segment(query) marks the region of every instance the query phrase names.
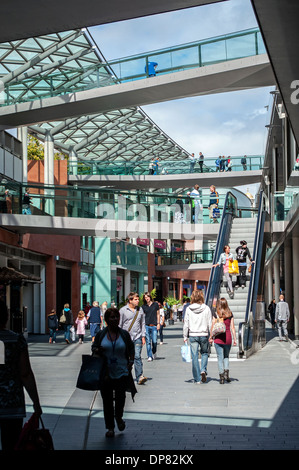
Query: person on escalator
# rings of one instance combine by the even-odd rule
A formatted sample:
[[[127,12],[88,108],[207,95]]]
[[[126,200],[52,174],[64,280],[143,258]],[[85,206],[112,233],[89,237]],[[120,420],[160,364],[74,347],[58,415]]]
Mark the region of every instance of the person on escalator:
[[[218,262],[211,267],[216,267],[222,265],[223,267],[223,275],[227,282],[227,290],[230,298],[234,298],[234,293],[232,283],[232,276],[229,272],[229,261],[234,259],[232,253],[230,253],[230,249],[229,245],[225,245],[223,249],[223,253],[221,253],[220,257]]]
[[[246,258],[248,257],[251,263],[251,264],[255,262],[252,260],[250,252],[248,248],[247,243],[244,239],[240,241],[240,245],[236,250],[236,254],[237,254],[236,258],[238,262],[239,270],[239,274],[237,277],[237,279],[235,287],[238,288],[239,286],[243,288],[243,290],[246,286],[246,275],[247,265]]]

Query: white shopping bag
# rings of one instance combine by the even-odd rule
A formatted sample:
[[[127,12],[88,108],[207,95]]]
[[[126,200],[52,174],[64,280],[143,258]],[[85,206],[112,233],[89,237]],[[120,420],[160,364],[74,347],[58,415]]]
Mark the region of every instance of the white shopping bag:
[[[181,347],[181,352],[182,360],[185,362],[191,362],[191,353],[190,346],[186,344],[185,345]]]

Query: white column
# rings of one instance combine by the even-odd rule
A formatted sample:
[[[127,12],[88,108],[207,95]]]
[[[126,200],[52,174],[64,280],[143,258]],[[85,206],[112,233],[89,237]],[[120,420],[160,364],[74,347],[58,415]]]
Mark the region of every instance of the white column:
[[[299,287],[298,289],[299,283],[299,272],[298,268],[299,258],[299,237],[292,237],[292,246],[293,268],[293,282],[294,304],[294,329],[295,339],[299,339]]]
[[[51,134],[47,132],[45,137],[44,150],[44,185],[54,185],[54,140]],[[45,204],[45,211],[51,215],[55,215],[55,210],[54,191],[49,189],[45,189],[45,195],[46,199]]]
[[[78,170],[77,166],[78,160],[76,152],[72,149],[69,153],[69,159],[70,171],[72,175],[76,175],[78,174]]]

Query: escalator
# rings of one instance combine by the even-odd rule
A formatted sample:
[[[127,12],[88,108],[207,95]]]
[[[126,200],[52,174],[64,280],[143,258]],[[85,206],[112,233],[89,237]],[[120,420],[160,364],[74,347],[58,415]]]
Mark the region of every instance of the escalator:
[[[264,317],[264,303],[257,301],[262,291],[263,270],[265,257],[265,222],[267,217],[267,213],[265,209],[265,198],[262,191],[259,197],[259,207],[255,217],[239,217],[239,213],[236,198],[230,193],[227,194],[213,261],[213,265],[217,263],[225,245],[229,245],[231,249],[231,253],[235,256],[235,251],[240,241],[245,238],[247,242],[252,258],[255,262],[252,266],[251,276],[247,276],[247,286],[243,289],[235,289],[234,298],[230,299],[226,290],[226,284],[222,279],[222,267],[212,268],[209,281],[206,298],[206,304],[210,307],[213,314],[215,315],[217,299],[221,297],[226,298],[229,306],[234,316],[234,322],[238,339],[238,346],[232,346],[230,356],[240,358],[246,357],[260,347],[264,341],[265,324]],[[233,286],[235,283],[236,279],[233,275]],[[211,354],[215,354],[214,348],[212,348]]]

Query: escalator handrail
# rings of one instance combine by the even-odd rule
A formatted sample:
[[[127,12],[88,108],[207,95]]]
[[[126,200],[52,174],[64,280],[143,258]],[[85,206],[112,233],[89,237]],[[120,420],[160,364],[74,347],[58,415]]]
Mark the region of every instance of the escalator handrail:
[[[245,316],[245,323],[247,323],[249,318],[250,313],[252,309],[253,298],[254,292],[254,287],[258,281],[257,276],[260,271],[260,267],[257,265],[259,260],[258,254],[262,247],[260,243],[262,223],[263,220],[265,196],[263,191],[260,192],[260,197],[258,213],[256,230],[254,242],[254,248],[252,258],[255,262],[251,265],[252,267],[249,286]]]
[[[223,246],[228,243],[229,238],[232,224],[233,217],[236,216],[238,208],[237,205],[237,199],[235,195],[229,191],[227,192],[224,204],[220,227],[213,259],[213,265],[216,264],[220,256],[223,251]],[[222,274],[221,269],[217,269],[212,266],[210,273],[209,281],[206,296],[206,303],[211,309],[213,311],[212,303],[214,298],[219,296],[220,284],[220,279],[222,278]],[[235,203],[235,214],[232,213],[228,204],[230,196],[234,199]]]

